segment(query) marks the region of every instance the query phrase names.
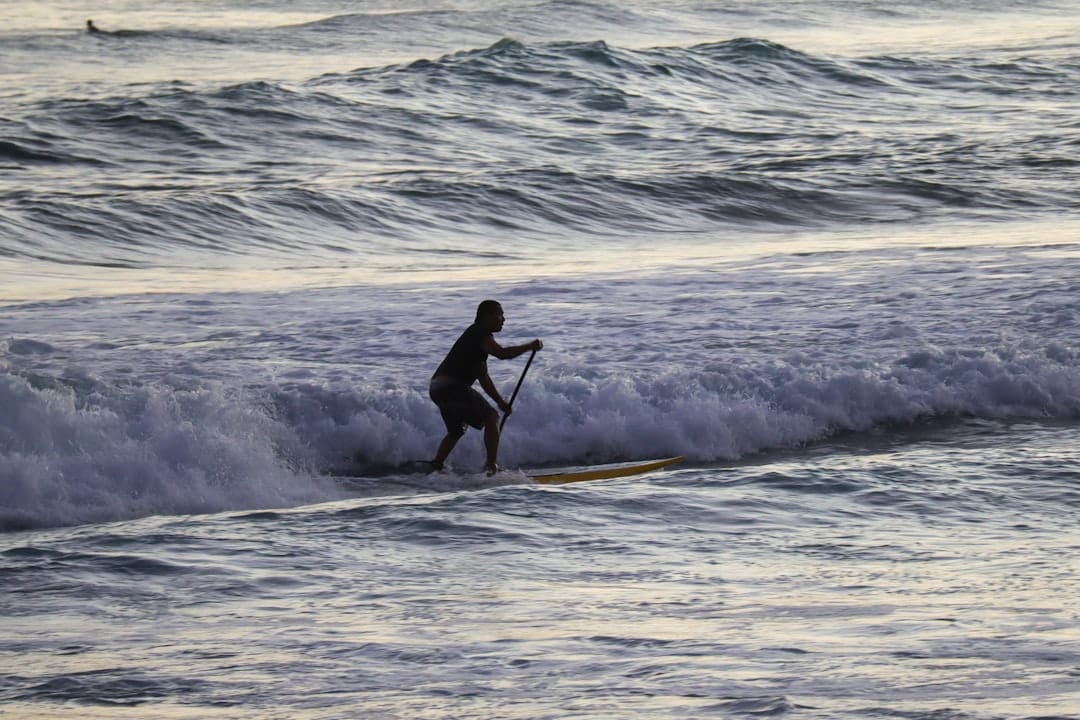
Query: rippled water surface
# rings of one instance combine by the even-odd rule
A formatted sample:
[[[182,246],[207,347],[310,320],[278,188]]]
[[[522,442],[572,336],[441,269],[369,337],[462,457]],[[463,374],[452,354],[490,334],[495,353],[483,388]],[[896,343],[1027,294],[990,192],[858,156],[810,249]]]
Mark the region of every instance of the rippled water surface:
[[[336,2],[0,3],[0,262],[0,715],[24,718],[806,718],[960,720],[1080,717],[1080,625],[1077,614],[1080,482],[1080,257],[1076,189],[1080,15],[1072,3],[684,2]],[[505,395],[524,377],[499,450],[503,473],[487,478],[478,433],[463,438],[444,474],[418,472],[445,430],[426,393],[430,373],[488,296],[506,308],[505,344],[544,338],[534,363],[491,361],[491,376]],[[529,470],[674,456],[684,462],[644,476],[555,487],[532,484]]]
[[[43,533],[8,535],[4,549],[8,649],[20,658],[3,683],[13,708],[60,717],[88,712],[54,704],[72,700],[124,716],[147,706],[186,716],[232,717],[449,716],[518,717],[666,716],[933,717],[960,707],[966,717],[1066,717],[1075,711],[1077,654],[1072,557],[1078,549],[1076,534],[1061,531],[1077,511],[1075,428],[975,425],[943,433],[839,447],[741,467],[692,465],[640,479],[542,489],[505,478],[503,487],[397,498],[348,500],[293,510],[150,520]]]

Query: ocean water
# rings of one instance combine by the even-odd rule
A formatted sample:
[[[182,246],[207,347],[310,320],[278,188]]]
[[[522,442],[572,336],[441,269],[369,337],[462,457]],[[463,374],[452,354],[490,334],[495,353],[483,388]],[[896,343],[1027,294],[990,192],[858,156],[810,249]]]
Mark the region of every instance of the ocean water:
[[[956,720],[1080,718],[1080,6],[1075,3],[834,0],[749,1],[439,0],[354,2],[0,0],[0,641],[0,716],[16,718],[742,718]],[[502,436],[499,475],[485,477],[479,434],[466,435],[443,474],[416,473],[443,433],[426,381],[481,300],[491,297],[505,306],[504,344],[543,338]],[[555,487],[532,484],[527,470],[678,455],[683,463],[639,477]],[[526,363],[492,360],[494,381],[509,395]]]

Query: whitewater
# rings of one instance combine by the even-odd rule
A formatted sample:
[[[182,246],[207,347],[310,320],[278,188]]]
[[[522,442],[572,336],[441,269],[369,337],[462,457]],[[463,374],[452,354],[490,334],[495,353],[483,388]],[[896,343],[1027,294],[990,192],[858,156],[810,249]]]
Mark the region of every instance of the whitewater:
[[[0,375],[0,716],[20,718],[902,718],[923,720],[1080,719],[1080,195],[1080,15],[1074,3],[804,0],[783,2],[524,0],[100,3],[0,3]],[[480,434],[470,430],[441,473],[422,472],[445,429],[426,392],[430,375],[486,297],[505,307],[504,345],[543,339],[535,360],[489,361],[504,397],[523,379],[500,445],[500,474],[485,476]],[[675,456],[683,463],[638,477],[554,487],[532,484],[528,470]]]

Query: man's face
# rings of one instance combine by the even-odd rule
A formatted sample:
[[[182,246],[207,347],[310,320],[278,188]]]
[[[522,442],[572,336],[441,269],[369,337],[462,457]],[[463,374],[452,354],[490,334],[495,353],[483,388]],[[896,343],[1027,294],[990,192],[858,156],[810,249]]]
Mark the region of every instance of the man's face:
[[[503,309],[500,305],[488,315],[486,319],[487,328],[493,332],[499,332],[503,327],[505,320]]]

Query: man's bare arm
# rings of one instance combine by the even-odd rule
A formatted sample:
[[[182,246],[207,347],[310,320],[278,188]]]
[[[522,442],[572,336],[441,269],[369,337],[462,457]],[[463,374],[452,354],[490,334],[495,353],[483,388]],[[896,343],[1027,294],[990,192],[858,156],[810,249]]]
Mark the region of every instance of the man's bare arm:
[[[543,348],[543,343],[538,339],[534,340],[529,343],[513,346],[508,346],[504,347],[498,344],[492,336],[488,336],[484,341],[483,346],[484,351],[493,356],[499,359],[505,360],[515,358],[529,351],[538,351]]]
[[[482,388],[496,403],[501,411],[508,414],[510,411],[510,406],[502,397],[489,375],[485,364],[478,378],[480,384]]]

